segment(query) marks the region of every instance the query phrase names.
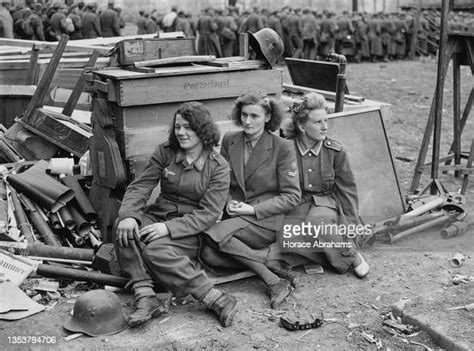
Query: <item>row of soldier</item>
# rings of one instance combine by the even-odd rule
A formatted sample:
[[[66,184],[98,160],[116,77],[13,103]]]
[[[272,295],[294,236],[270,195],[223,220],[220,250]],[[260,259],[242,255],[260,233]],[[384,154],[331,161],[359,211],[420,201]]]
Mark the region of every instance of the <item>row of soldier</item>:
[[[148,33],[146,23],[153,22],[153,30],[174,31],[183,31],[186,36],[198,36],[198,53],[204,55],[229,56],[238,55],[238,34],[250,31],[254,33],[265,27],[275,30],[283,40],[285,48],[285,56],[289,57],[309,59],[325,59],[331,50],[343,54],[355,61],[369,60],[374,61],[401,59],[408,57],[415,30],[415,10],[388,14],[382,13],[350,13],[346,11],[339,15],[328,11],[319,12],[308,8],[302,9],[285,6],[279,10],[272,11],[254,8],[252,12],[246,11],[240,14],[237,8],[229,7],[224,10],[208,8],[204,9],[199,18],[174,7],[171,12],[163,16],[154,11],[151,15],[143,12],[138,22],[139,33]],[[436,10],[427,10],[420,13],[417,37],[416,55],[436,55],[439,39],[440,13]],[[450,12],[448,20],[450,30],[473,32],[474,28],[474,15],[470,13]]]
[[[155,10],[151,12],[140,11],[137,23],[138,34],[181,31],[187,36],[194,36],[198,38],[198,54],[222,57],[239,55],[239,33],[250,32],[254,33],[265,27],[273,28],[283,39],[286,57],[310,59],[324,59],[332,49],[355,61],[369,60],[374,61],[400,59],[409,56],[412,41],[415,36],[415,11],[401,12],[391,14],[377,13],[372,14],[343,12],[340,16],[328,11],[319,12],[313,9],[300,9],[287,6],[273,11],[258,8],[240,13],[237,7],[228,7],[224,9],[205,8],[200,15],[193,15],[174,6],[169,13],[161,14]],[[73,39],[119,36],[125,23],[121,15],[121,9],[110,4],[106,9],[98,7],[95,3],[86,4],[80,2],[69,7],[55,2],[47,7],[37,3],[30,7],[18,6],[10,8],[13,27],[12,36],[23,39],[56,41],[63,34],[67,34]],[[422,11],[419,20],[419,29],[417,33],[417,55],[435,55],[438,44],[440,17],[439,10]],[[474,31],[474,16],[470,13],[450,12],[448,21],[450,30]],[[0,13],[0,20],[6,16]],[[2,27],[5,33],[5,22]]]
[[[50,41],[58,41],[62,34],[68,35],[72,39],[87,39],[101,37],[121,36],[121,29],[125,27],[125,22],[122,17],[120,8],[113,7],[113,4],[109,4],[107,8],[99,8],[96,3],[85,4],[84,2],[80,2],[69,6],[58,3],[54,3],[47,5],[43,5],[39,3],[33,4],[30,7],[21,5],[15,6],[8,6],[8,3],[3,5],[10,13],[12,30],[7,32],[11,34],[3,36],[29,40]]]

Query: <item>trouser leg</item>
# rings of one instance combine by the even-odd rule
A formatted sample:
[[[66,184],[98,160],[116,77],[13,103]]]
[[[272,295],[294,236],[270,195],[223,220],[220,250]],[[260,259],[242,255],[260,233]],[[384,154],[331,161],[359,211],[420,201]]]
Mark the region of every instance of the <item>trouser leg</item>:
[[[133,289],[146,287],[153,288],[153,281],[142,259],[142,252],[144,248],[144,244],[136,239],[129,241],[129,247],[122,247],[119,243],[116,234],[116,228],[119,221],[115,221],[113,228],[114,238],[114,246],[116,253],[118,263],[124,276],[130,279],[130,283]]]
[[[356,252],[353,245],[347,237],[346,235],[342,235],[337,232],[337,230],[331,231],[330,227],[325,227],[326,230],[322,230],[318,237],[318,242],[344,243],[346,247],[342,248],[333,247],[333,245],[329,245],[319,249],[323,252],[331,265],[337,272],[342,273],[347,272],[354,262]],[[311,224],[332,225],[337,225],[338,214],[335,209],[323,206],[311,206],[307,219],[313,223]]]
[[[193,260],[197,259],[199,244],[198,236],[192,236],[173,240],[170,235],[153,241],[146,246],[143,251],[143,258],[152,276],[158,280],[178,297],[185,296],[189,294],[193,295],[196,299],[201,300],[209,291],[213,287],[212,283],[203,271],[197,268]]]

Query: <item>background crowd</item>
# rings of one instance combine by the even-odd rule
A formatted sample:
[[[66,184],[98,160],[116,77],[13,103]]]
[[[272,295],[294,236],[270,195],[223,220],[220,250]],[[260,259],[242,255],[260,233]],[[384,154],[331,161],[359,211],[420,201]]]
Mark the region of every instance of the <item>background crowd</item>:
[[[225,57],[239,55],[239,34],[249,31],[254,33],[265,27],[275,30],[283,39],[286,57],[310,59],[324,59],[331,50],[346,55],[351,61],[385,61],[404,58],[410,55],[411,44],[415,36],[416,10],[400,11],[396,13],[350,13],[346,11],[339,14],[312,8],[293,8],[286,6],[278,10],[270,10],[263,8],[242,11],[238,8],[229,6],[224,9],[205,8],[200,14],[192,14],[174,6],[169,13],[160,13],[156,10],[150,11],[139,11],[139,17],[136,22],[138,34],[149,34],[161,31],[167,32],[182,31],[185,36],[199,37],[198,54]],[[80,2],[70,6],[54,3],[47,5],[35,4],[31,7],[19,6],[9,8],[4,4],[0,12],[0,36],[24,39],[54,41],[64,33],[75,39],[120,36],[125,23],[121,15],[121,9],[109,4],[108,8],[100,8],[95,3],[86,4]],[[440,12],[436,10],[423,10],[419,18],[419,22],[415,55],[437,55],[440,20]],[[450,31],[474,32],[474,13],[460,12],[450,12],[448,22]],[[11,16],[12,31],[8,30],[9,20],[7,11]]]

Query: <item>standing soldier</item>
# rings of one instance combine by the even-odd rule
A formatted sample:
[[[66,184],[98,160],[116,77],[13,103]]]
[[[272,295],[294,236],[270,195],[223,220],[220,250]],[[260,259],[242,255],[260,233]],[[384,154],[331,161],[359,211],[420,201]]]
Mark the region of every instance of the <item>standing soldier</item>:
[[[185,37],[192,37],[194,34],[192,30],[191,25],[187,18],[185,17],[185,13],[183,10],[179,10],[177,14],[176,25],[175,30],[177,31],[181,31],[183,32]]]
[[[82,28],[82,20],[80,14],[79,16],[77,5],[72,5],[69,11],[68,18],[70,18],[73,23],[74,27],[74,31],[70,34],[70,38],[73,39],[83,39]]]
[[[237,25],[235,21],[233,16],[227,13],[221,19],[222,23],[222,27],[220,35],[221,36],[222,50],[223,57],[228,57],[233,56],[233,51],[237,37]]]
[[[303,10],[302,25],[303,53],[303,59],[315,60],[317,55],[317,49],[319,42],[320,30],[317,22],[315,17],[308,7]]]
[[[145,20],[144,27],[145,34],[152,34],[157,33],[158,29],[158,26],[155,21],[151,18],[149,13],[145,11],[144,16]]]
[[[293,53],[293,46],[291,42],[290,33],[290,22],[291,8],[287,7],[283,7],[281,11],[280,12],[280,20],[282,28],[283,34],[282,41],[283,39],[284,47],[284,56],[287,57],[291,57]]]
[[[298,8],[294,10],[294,12],[289,18],[290,30],[289,34],[294,51],[292,55],[293,58],[303,58],[303,49],[302,26],[301,9]]]
[[[258,8],[254,8],[254,12],[250,13],[248,17],[243,21],[241,27],[239,28],[239,32],[241,33],[245,33],[249,31],[252,33],[255,33],[264,28],[263,22],[261,17],[259,14],[259,10]]]
[[[136,23],[137,27],[137,34],[139,35],[144,34],[146,33],[146,29],[145,26],[146,20],[145,15],[144,17],[145,11],[143,10],[139,10],[139,18]]]
[[[396,28],[395,23],[393,19],[390,14],[384,14],[382,20],[381,30],[382,36],[382,43],[384,55],[384,61],[387,62],[390,60],[392,60],[395,55],[395,49],[393,37],[394,39],[396,32]]]
[[[356,61],[361,61],[370,59],[370,52],[368,34],[368,26],[367,21],[368,23],[367,15],[363,14],[357,22],[355,29],[356,51]]]
[[[71,19],[67,18],[68,11],[68,7],[65,5],[61,5],[58,11],[51,16],[50,35],[60,41],[62,34],[70,35],[74,30],[74,26]]]
[[[166,14],[163,18],[163,26],[164,32],[172,32],[176,31],[176,22],[178,7],[176,5],[172,6],[172,7],[170,12]]]
[[[321,23],[321,32],[319,50],[319,54],[324,57],[328,56],[331,51],[334,50],[335,40],[336,33],[338,29],[337,24],[334,18],[335,13],[329,12],[326,14],[326,18],[323,19]]]
[[[198,46],[198,55],[213,55],[217,57],[222,57],[222,54],[219,41],[219,38],[216,32],[218,28],[217,24],[214,18],[214,10],[211,8],[207,8],[203,16],[199,19],[197,28],[199,33]]]
[[[381,33],[381,22],[378,16],[378,14],[374,14],[368,22],[368,35],[370,50],[370,54],[373,62],[377,62],[383,58],[383,53]]]
[[[354,31],[354,27],[350,18],[349,17],[348,11],[343,11],[342,15],[338,18],[336,23],[338,28],[336,36],[336,43],[335,45],[337,53],[342,53],[345,55],[347,54],[342,52],[343,45],[347,45],[353,48],[355,47],[355,44],[353,36]],[[354,52],[351,53],[354,54]]]
[[[100,15],[99,19],[100,19],[101,28],[103,37],[112,37],[121,35],[120,30],[120,26],[118,17],[116,13],[113,8],[113,3],[109,2],[108,4],[108,8],[103,11]]]
[[[396,21],[395,20],[396,32],[394,41],[395,43],[395,57],[400,60],[404,58],[406,51],[406,34],[408,30],[406,19],[404,13],[400,13]]]
[[[86,10],[83,15],[82,21],[83,25],[83,37],[86,39],[96,38],[102,35],[101,27],[99,17],[95,14],[96,9],[94,4],[91,3],[86,5]]]

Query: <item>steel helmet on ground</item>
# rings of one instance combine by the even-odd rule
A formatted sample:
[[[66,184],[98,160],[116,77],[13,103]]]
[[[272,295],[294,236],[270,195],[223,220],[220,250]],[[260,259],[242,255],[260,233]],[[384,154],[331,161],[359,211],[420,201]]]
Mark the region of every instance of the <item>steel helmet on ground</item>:
[[[75,302],[73,310],[73,315],[64,323],[64,328],[70,331],[83,333],[92,336],[108,335],[117,333],[127,328],[127,324],[119,298],[112,292],[104,290],[91,290],[80,296]]]

